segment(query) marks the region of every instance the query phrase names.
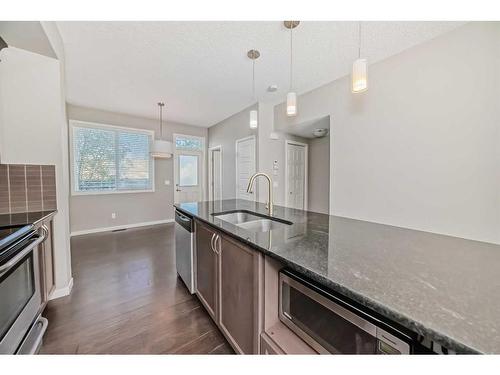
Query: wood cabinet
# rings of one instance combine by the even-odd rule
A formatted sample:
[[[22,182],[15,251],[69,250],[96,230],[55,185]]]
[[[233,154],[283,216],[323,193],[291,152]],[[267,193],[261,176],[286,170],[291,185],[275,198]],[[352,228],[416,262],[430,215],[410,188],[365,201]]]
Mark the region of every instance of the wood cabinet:
[[[196,222],[196,271],[196,294],[236,352],[243,354],[258,354],[260,350],[260,334],[262,330],[263,304],[263,258],[262,254],[200,222]]]
[[[40,246],[39,251],[40,267],[41,289],[42,303],[45,304],[47,303],[51,294],[55,288],[54,262],[53,245],[53,220],[47,220],[40,225],[40,230],[46,231],[46,239]]]
[[[218,257],[212,247],[212,241],[217,233],[207,226],[196,221],[195,223],[196,245],[195,268],[195,290],[198,297],[214,320],[217,320],[217,277]]]
[[[262,333],[261,338],[261,348],[260,353],[266,355],[286,354],[273,342],[273,340],[266,334],[268,333]]]
[[[262,319],[261,286],[262,255],[258,252],[225,235],[221,235],[217,244],[219,248],[219,310],[220,328],[237,352],[246,354],[259,353],[259,337]]]

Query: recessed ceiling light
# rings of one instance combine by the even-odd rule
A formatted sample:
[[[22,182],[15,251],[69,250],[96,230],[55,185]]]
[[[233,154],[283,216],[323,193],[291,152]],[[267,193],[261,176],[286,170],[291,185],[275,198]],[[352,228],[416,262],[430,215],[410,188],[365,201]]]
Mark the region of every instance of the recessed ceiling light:
[[[278,85],[274,84],[270,85],[267,89],[268,92],[276,92],[278,89]]]

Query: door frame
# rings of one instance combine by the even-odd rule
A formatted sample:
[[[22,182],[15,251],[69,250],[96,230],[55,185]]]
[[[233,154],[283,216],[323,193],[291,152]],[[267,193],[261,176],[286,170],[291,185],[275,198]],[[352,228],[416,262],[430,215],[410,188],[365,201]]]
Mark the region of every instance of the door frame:
[[[235,142],[235,169],[236,173],[235,180],[236,178],[236,183],[235,187],[236,199],[240,199],[238,197],[238,143],[241,142],[246,141],[252,139],[254,140],[254,147],[253,151],[254,155],[254,160],[255,170],[257,173],[257,155],[256,148],[257,144],[256,141],[256,137],[255,135],[251,135],[243,138],[237,139]],[[257,201],[257,198],[258,184],[257,184],[254,190],[253,199],[254,197],[253,201]]]
[[[304,203],[303,210],[307,211],[308,205],[308,144],[306,143],[290,140],[285,140],[285,206],[289,208],[289,199],[288,176],[288,149],[289,145],[295,145],[304,147],[305,157],[304,188]]]
[[[213,151],[219,150],[220,154],[220,159],[219,163],[220,167],[220,178],[221,200],[223,197],[223,193],[222,189],[223,183],[223,150],[222,145],[217,145],[208,149],[208,199],[206,200],[211,200],[213,193],[213,183],[212,179],[213,167]]]
[[[176,138],[179,137],[191,138],[198,139],[202,141],[203,148],[200,153],[201,159],[199,164],[199,168],[201,168],[200,175],[201,179],[200,183],[201,193],[201,200],[203,201],[207,199],[206,197],[207,191],[206,186],[206,167],[205,160],[207,160],[207,155],[206,138],[202,136],[191,135],[187,134],[177,133],[172,133],[173,146],[172,144],[173,150],[173,182],[174,194],[173,199],[175,203],[176,190],[176,179],[178,174],[177,167],[178,169],[177,162],[178,155],[184,151],[188,153],[191,151],[187,150],[177,149],[176,144]]]

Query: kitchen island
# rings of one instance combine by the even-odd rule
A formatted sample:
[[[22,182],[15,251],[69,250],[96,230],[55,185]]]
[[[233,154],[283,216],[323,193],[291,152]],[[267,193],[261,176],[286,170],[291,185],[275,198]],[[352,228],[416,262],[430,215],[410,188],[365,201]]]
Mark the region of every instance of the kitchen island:
[[[234,240],[280,262],[287,267],[329,289],[347,297],[367,308],[423,337],[431,340],[451,351],[459,353],[500,353],[500,301],[498,297],[500,289],[500,246],[492,244],[369,222],[275,206],[272,217],[292,223],[267,231],[253,231],[226,221],[214,214],[241,210],[267,215],[264,204],[241,200],[223,200],[211,202],[181,203],[174,206],[182,213],[220,232]]]

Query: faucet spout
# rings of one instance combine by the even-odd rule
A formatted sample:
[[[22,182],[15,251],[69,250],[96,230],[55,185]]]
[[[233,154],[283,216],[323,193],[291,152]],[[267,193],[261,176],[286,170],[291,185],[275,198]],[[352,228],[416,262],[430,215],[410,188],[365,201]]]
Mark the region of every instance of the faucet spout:
[[[260,172],[258,172],[251,176],[247,188],[247,193],[252,193],[253,191],[253,186],[256,178],[260,176],[261,176],[266,178],[268,182],[268,201],[266,205],[266,209],[268,209],[270,217],[271,216],[273,215],[273,191],[272,180],[270,176],[264,173]]]

